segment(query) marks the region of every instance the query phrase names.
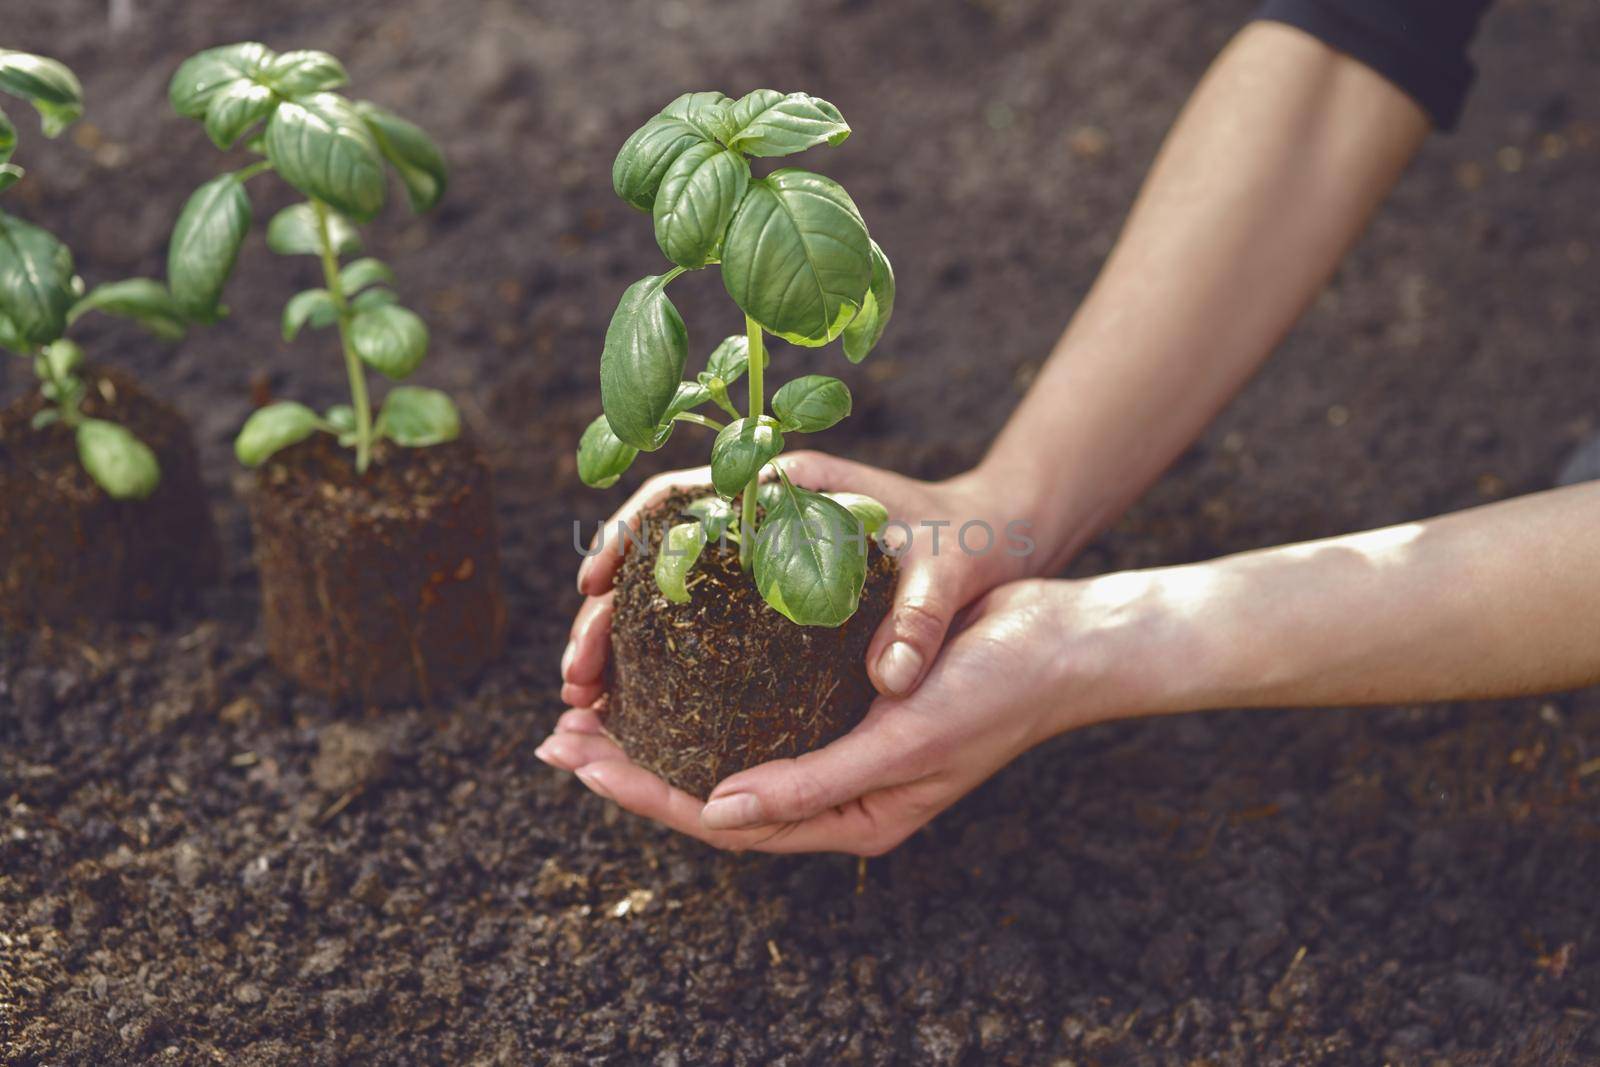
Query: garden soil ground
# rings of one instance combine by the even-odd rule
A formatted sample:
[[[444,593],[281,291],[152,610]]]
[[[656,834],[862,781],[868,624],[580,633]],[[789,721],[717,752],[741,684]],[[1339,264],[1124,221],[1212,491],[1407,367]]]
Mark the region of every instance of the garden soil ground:
[[[531,755],[559,713],[556,667],[576,598],[570,522],[597,520],[623,496],[580,487],[571,448],[598,405],[596,355],[617,294],[656,261],[648,224],[609,192],[610,155],[645,114],[685,88],[804,87],[840,104],[857,136],[817,161],[851,188],[900,273],[898,315],[879,354],[853,369],[829,352],[778,351],[783,370],[842,372],[857,395],[857,414],[818,444],[930,477],[971,463],[1020,395],[1094,272],[1166,125],[1248,4],[1107,0],[617,2],[116,3],[133,20],[114,35],[100,1],[9,0],[4,43],[58,54],[84,74],[92,119],[54,145],[27,130],[20,159],[33,172],[6,204],[69,237],[91,282],[161,270],[166,226],[218,160],[198,127],[168,114],[163,87],[183,54],[232,39],[329,48],[346,59],[359,89],[438,130],[456,169],[453,190],[434,217],[413,222],[398,204],[369,238],[434,328],[426,382],[455,390],[495,462],[511,609],[509,653],[473,692],[436,709],[342,710],[294,691],[263,662],[246,525],[228,442],[255,394],[335,401],[343,373],[324,336],[281,344],[277,312],[312,265],[274,259],[253,235],[223,323],[170,348],[107,325],[85,333],[94,357],[130,368],[194,417],[228,557],[226,581],[172,628],[127,628],[85,640],[38,633],[0,646],[0,1060],[7,1064],[659,1063],[1586,1064],[1600,1061],[1600,696],[1298,714],[1227,712],[1088,730],[1036,750],[886,858],[724,856],[619,813]],[[1493,13],[1478,52],[1483,76],[1460,135],[1435,139],[1279,357],[1156,489],[1076,564],[1081,572],[1182,560],[1422,516],[1547,487],[1567,450],[1600,425],[1600,66],[1600,10],[1589,0],[1521,0]],[[674,290],[701,352],[738,325],[710,273]],[[687,431],[645,469],[704,456]]]

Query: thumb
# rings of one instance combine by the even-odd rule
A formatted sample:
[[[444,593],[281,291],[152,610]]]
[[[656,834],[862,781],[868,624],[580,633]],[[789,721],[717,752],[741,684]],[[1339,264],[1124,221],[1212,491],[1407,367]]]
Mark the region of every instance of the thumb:
[[[898,773],[907,751],[870,712],[868,718],[852,732],[822,748],[796,758],[772,761],[725,778],[713,791],[701,814],[702,823],[708,830],[731,830],[772,824],[801,822],[879,789],[901,783]]]
[[[894,603],[887,618],[880,625],[867,649],[868,672],[878,690],[886,696],[905,697],[915,690],[937,656],[956,613],[964,606],[960,568],[951,564],[951,557],[917,553],[904,556],[901,561],[902,570]]]

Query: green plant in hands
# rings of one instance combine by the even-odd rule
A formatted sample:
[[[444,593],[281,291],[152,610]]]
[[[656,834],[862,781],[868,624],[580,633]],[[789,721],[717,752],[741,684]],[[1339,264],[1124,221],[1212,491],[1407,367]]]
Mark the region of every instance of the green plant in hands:
[[[767,334],[810,348],[842,339],[845,356],[858,363],[876,346],[892,312],[895,292],[892,268],[844,188],[825,176],[792,167],[754,175],[749,160],[785,156],[846,139],[851,130],[832,103],[804,94],[759,89],[735,101],[715,91],[684,94],[628,137],[613,166],[613,188],[627,203],[652,214],[657,242],[672,268],[637,281],[625,292],[607,331],[601,362],[602,410],[583,435],[578,452],[579,476],[592,487],[615,483],[640,452],[661,448],[680,421],[716,430],[710,463],[715,494],[690,506],[693,521],[669,529],[656,562],[656,583],[669,601],[688,601],[687,577],[709,539],[726,536],[739,541],[740,560],[768,604],[801,625],[838,626],[855,612],[866,575],[865,540],[888,518],[881,505],[858,495],[814,493],[792,485],[780,470],[777,482],[761,483],[762,470],[784,449],[787,434],[825,430],[850,413],[851,395],[843,381],[822,374],[799,377],[777,389],[766,412]],[[723,340],[694,379],[682,380],[689,347],[686,328],[665,289],[684,272],[719,264],[726,290],[745,315],[746,332]],[[748,405],[741,414],[728,388],[746,377]],[[695,411],[710,403],[730,416],[727,424]]]
[[[369,222],[385,204],[389,169],[397,175],[415,212],[435,207],[446,187],[447,168],[440,150],[419,127],[376,105],[332,92],[349,82],[339,60],[320,50],[275,53],[259,43],[243,43],[205,50],[187,60],[172,77],[170,103],[182,115],[200,120],[218,149],[240,145],[265,158],[210,180],[191,195],[174,227],[169,250],[169,286],[182,311],[195,321],[213,321],[225,312],[219,301],[253,216],[245,183],[261,174],[274,172],[307,200],[279,211],[266,226],[267,245],[277,254],[314,256],[320,263],[324,285],[296,294],[285,307],[282,324],[285,340],[293,340],[304,327],[337,328],[352,398],[319,414],[302,404],[278,401],[252,414],[236,440],[236,455],[246,466],[257,466],[278,451],[323,431],[355,449],[357,471],[367,471],[375,441],[385,437],[403,446],[421,447],[450,441],[459,435],[459,416],[451,399],[437,390],[403,386],[391,389],[374,417],[366,376],[368,366],[394,381],[410,377],[427,353],[428,330],[420,317],[397,303],[390,267],[371,257],[343,260],[362,251],[355,224]]]
[[[86,290],[83,279],[75,274],[71,251],[51,234],[0,209],[0,346],[32,360],[42,394],[50,403],[33,418],[36,429],[60,422],[74,431],[79,458],[88,474],[114,499],[143,499],[155,491],[161,474],[155,453],[129,430],[113,422],[83,415],[82,406],[87,387],[81,375],[84,357],[81,347],[64,335],[85,312],[95,309],[132,318],[163,338],[174,339],[183,335],[185,322],[164,286],[150,279],[129,279]],[[82,114],[82,89],[72,72],[56,60],[0,48],[0,90],[30,102],[39,113],[43,134],[54,138]],[[16,127],[0,109],[0,195],[22,178],[24,171],[11,160],[18,140]]]

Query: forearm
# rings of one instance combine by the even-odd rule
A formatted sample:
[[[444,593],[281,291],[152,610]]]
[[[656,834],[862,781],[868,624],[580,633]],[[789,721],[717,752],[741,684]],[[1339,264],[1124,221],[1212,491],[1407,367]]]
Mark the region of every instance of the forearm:
[[[1212,562],[1095,579],[1097,597],[1114,599],[1151,624],[1140,630],[1148,640],[1140,668],[1164,675],[1150,710],[1178,711],[1220,707],[1349,705],[1493,698],[1572,688],[1600,681],[1600,493],[1599,485],[1553,491],[1413,524],[1229,557]]]
[[[994,484],[1014,486],[1017,511],[1034,522],[1039,545],[1034,574],[1060,567],[1079,547],[1115,519],[1197,435],[1265,359],[1321,287],[1398,177],[1428,130],[1419,107],[1382,77],[1298,31],[1261,22],[1245,29],[1217,60],[1170,133],[1105,268],[1017,412],[978,471]]]

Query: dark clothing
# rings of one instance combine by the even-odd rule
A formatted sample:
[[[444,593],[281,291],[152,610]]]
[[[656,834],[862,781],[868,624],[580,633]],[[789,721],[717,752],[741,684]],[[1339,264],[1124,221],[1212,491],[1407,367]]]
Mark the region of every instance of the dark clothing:
[[[1256,17],[1293,25],[1372,68],[1416,100],[1441,131],[1454,129],[1475,73],[1466,51],[1491,0],[1267,0]]]

